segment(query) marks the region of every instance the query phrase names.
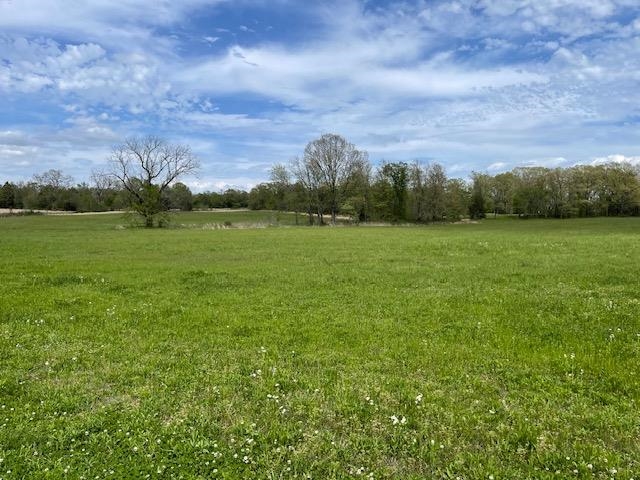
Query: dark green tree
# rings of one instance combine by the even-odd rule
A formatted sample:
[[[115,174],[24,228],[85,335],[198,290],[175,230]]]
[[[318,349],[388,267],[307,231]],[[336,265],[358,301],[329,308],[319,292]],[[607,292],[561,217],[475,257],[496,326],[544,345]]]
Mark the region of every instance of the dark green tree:
[[[16,208],[16,187],[12,183],[6,182],[0,189],[0,208],[6,208],[11,209]]]
[[[476,219],[485,218],[486,214],[486,197],[487,193],[485,190],[485,179],[483,175],[476,173],[472,173],[472,186],[471,197],[469,207],[469,214],[472,219]]]
[[[193,196],[191,191],[184,183],[176,182],[167,190],[167,200],[169,204],[169,208],[174,210],[189,211],[193,210]]]
[[[426,169],[425,189],[426,197],[426,216],[429,221],[442,221],[446,219],[447,209],[447,200],[446,196],[447,178],[444,170],[441,165],[434,163]]]
[[[398,162],[394,163],[384,163],[380,171],[381,178],[389,184],[392,195],[390,208],[393,221],[401,221],[406,219],[407,188],[409,177],[409,168],[406,162]]]
[[[448,179],[446,186],[446,216],[448,220],[454,221],[462,219],[468,212],[468,208],[470,197],[468,186],[462,179]]]

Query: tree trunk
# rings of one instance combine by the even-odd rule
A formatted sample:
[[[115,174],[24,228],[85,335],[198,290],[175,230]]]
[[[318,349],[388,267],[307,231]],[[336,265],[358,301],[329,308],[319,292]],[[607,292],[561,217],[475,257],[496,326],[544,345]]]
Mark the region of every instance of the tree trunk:
[[[313,206],[309,205],[307,210],[308,218],[309,225],[313,225],[313,214],[312,207]]]

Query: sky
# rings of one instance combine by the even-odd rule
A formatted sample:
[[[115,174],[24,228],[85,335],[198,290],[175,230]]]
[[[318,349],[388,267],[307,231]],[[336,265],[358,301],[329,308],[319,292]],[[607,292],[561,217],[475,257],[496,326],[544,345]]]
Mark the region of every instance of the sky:
[[[302,155],[306,144],[325,133],[338,133],[367,153],[373,164],[398,161],[442,164],[450,177],[466,178],[473,171],[493,174],[520,166],[562,167],[618,161],[640,164],[640,2],[636,0],[464,0],[453,1],[303,0],[0,0],[0,181],[23,181],[49,169],[57,169],[81,182],[106,165],[111,149],[128,137],[152,134],[190,146],[203,165],[197,176],[183,179],[194,191],[248,188],[268,179],[271,166]]]

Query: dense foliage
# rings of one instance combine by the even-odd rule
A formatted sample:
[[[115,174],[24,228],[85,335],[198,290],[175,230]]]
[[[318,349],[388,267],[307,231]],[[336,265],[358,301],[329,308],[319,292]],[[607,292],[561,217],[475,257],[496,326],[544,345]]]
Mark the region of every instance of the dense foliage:
[[[516,214],[520,216],[560,218],[603,216],[627,216],[640,214],[640,169],[625,163],[611,163],[597,166],[583,165],[566,168],[523,167],[493,176],[474,172],[471,182],[447,177],[442,166],[436,163],[427,166],[398,162],[382,164],[372,175],[369,163],[359,164],[338,188],[338,213],[357,221],[402,221],[419,222],[452,221],[465,217],[481,218],[489,214]],[[310,223],[323,221],[322,214],[327,212],[326,194],[327,186],[320,182],[310,186],[301,175],[298,164],[292,170],[293,181],[282,181],[290,177],[281,174],[271,182],[260,184],[249,192],[249,207],[255,209],[270,209],[307,212]],[[284,166],[276,166],[277,171],[281,172]]]
[[[53,184],[47,180],[37,179],[43,176],[36,176],[32,181],[16,183],[6,182],[0,188],[0,208],[36,210],[49,210],[72,211],[80,212],[122,210],[130,206],[129,197],[124,189],[112,186],[90,185],[85,183],[72,185],[70,179],[64,184]],[[248,192],[231,189],[221,192],[202,192],[194,195],[184,183],[176,182],[163,193],[162,201],[169,210],[189,211],[193,209],[222,208],[242,208],[248,206]],[[45,174],[55,173],[60,174],[58,170],[51,170]]]

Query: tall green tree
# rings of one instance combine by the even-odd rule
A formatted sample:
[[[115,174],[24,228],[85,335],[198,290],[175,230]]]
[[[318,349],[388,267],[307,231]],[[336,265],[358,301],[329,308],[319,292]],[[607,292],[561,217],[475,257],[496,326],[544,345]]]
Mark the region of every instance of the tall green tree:
[[[399,221],[406,220],[407,193],[407,189],[409,178],[409,167],[407,163],[403,162],[397,162],[393,163],[384,163],[380,170],[380,178],[387,183],[390,188],[391,198],[390,196],[391,203],[390,207],[391,217],[392,221]]]
[[[0,208],[6,208],[11,209],[16,208],[16,187],[12,183],[6,182],[0,189]]]
[[[485,218],[486,214],[488,193],[487,188],[487,176],[485,175],[473,172],[472,177],[472,183],[470,203],[468,208],[470,217],[473,219]]]
[[[453,221],[460,220],[468,214],[468,206],[470,202],[470,195],[467,183],[460,179],[448,179],[446,186],[446,215],[447,219]]]
[[[185,211],[191,211],[193,208],[193,196],[191,191],[188,186],[181,182],[176,182],[171,187],[166,190],[167,201],[170,209]]]
[[[364,222],[368,221],[372,214],[371,209],[371,165],[367,160],[356,164],[352,170],[344,189],[344,199],[340,212],[350,215],[355,222]]]
[[[517,179],[517,187],[514,199],[514,207],[515,213],[524,216],[546,216],[548,211],[548,190],[546,184],[547,168],[539,167],[524,167],[514,169],[513,172]]]
[[[426,174],[425,189],[427,205],[426,213],[429,221],[442,221],[446,219],[447,207],[446,189],[447,187],[447,178],[443,167],[436,162],[426,169]]]
[[[608,208],[607,215],[626,215],[637,214],[640,207],[640,185],[638,179],[639,171],[631,165],[623,163],[610,163],[605,166],[605,181],[608,187],[606,193]]]
[[[504,173],[498,174],[491,179],[490,186],[490,196],[492,200],[494,215],[500,214],[509,214],[513,213],[513,202],[516,186],[516,179],[512,172],[508,172]]]

